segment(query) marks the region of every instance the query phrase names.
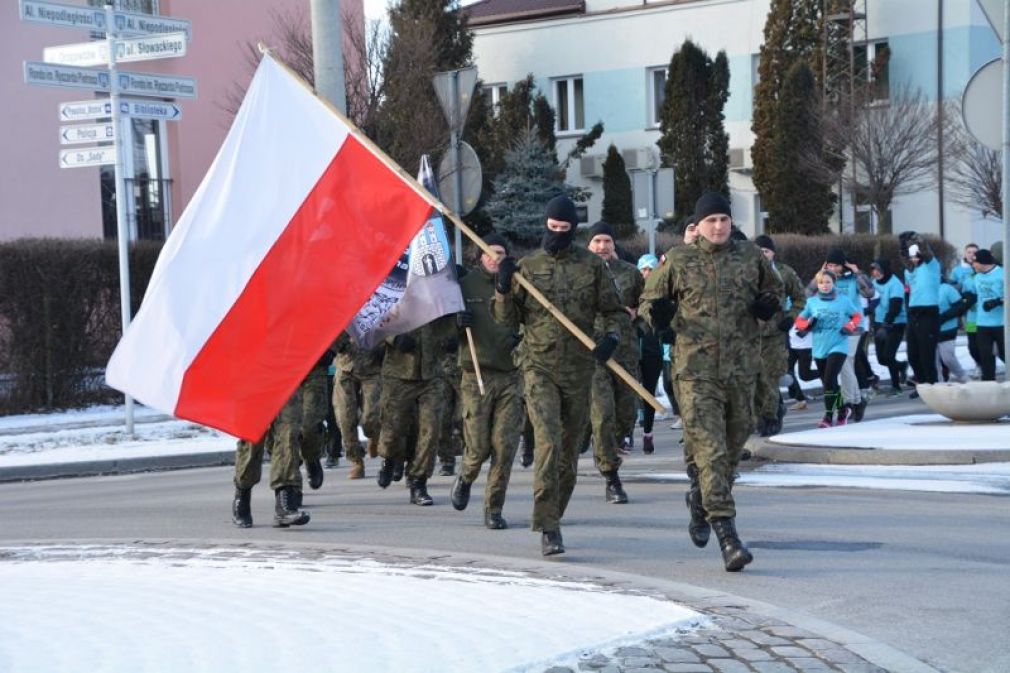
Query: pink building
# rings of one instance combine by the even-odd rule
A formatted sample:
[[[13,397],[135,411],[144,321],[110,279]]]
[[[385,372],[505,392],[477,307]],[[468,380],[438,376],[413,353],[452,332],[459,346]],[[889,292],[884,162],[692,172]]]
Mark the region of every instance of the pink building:
[[[252,75],[248,45],[262,41],[282,52],[280,26],[301,22],[309,30],[309,3],[305,0],[274,0],[267,2],[232,0],[117,0],[115,6],[191,20],[193,34],[185,57],[125,64],[123,70],[196,78],[197,98],[176,100],[183,113],[180,121],[133,120],[134,147],[130,159],[136,179],[132,183],[131,237],[163,239],[196,190],[230,126],[236,93],[243,90]],[[19,21],[17,0],[3,0],[3,18],[0,22],[0,91],[6,160],[0,169],[0,240],[27,237],[115,237],[115,218],[112,167],[61,168],[58,164],[59,151],[71,147],[59,144],[58,104],[97,97],[86,89],[27,86],[23,81],[23,60],[43,61],[43,48],[91,40],[88,30],[53,27]],[[362,0],[341,0],[346,30],[364,31]],[[101,5],[101,0],[57,0],[62,4]],[[350,40],[344,37],[345,53],[349,53]]]

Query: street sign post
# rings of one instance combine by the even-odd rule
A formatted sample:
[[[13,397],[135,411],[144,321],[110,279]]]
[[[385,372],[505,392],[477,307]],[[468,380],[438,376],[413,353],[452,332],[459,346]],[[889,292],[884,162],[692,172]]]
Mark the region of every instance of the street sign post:
[[[108,100],[87,100],[83,101],[68,102],[59,104],[59,121],[66,122],[92,120],[111,117],[112,111],[111,102]]]
[[[120,71],[116,73],[117,88],[119,93],[164,98],[197,98],[197,87],[195,78],[178,76],[169,76]]]
[[[60,143],[66,145],[102,142],[113,142],[115,139],[114,130],[111,123],[100,124],[61,126],[59,131]]]
[[[19,5],[21,21],[59,27],[72,28],[95,31],[104,31],[106,26],[106,17],[103,10],[90,7],[32,0],[20,0]]]
[[[463,129],[477,79],[477,69],[474,65],[460,69],[437,73],[433,79],[433,86],[449,125],[450,137],[447,172],[455,178],[452,192],[454,199],[452,206],[456,214],[462,218],[463,200],[464,194],[461,145]],[[462,233],[456,228],[454,239],[456,264],[462,264]],[[479,171],[479,161],[477,165]]]
[[[177,121],[181,119],[182,111],[177,104],[168,102],[127,99],[120,99],[119,104],[120,113],[130,117],[153,119],[168,121]]]
[[[116,164],[117,146],[88,148],[61,150],[59,154],[59,164],[61,168],[89,167]]]
[[[174,33],[184,32],[188,41],[192,36],[192,26],[189,20],[157,15],[127,12],[114,12],[109,23],[119,36],[129,36]]]
[[[108,61],[107,48],[104,42],[86,42],[46,47],[43,51],[43,59],[46,63],[84,67],[99,65],[106,65]]]
[[[33,61],[25,61],[23,66],[25,83],[38,86],[60,87],[86,89],[94,91],[108,92],[110,87],[110,73],[103,70],[96,70],[71,66],[55,65]]]
[[[115,40],[117,62],[131,62],[180,57],[186,54],[187,43],[186,34],[180,32],[167,34]],[[46,63],[84,67],[109,64],[108,45],[104,42],[86,42],[47,47],[43,50],[43,59]]]

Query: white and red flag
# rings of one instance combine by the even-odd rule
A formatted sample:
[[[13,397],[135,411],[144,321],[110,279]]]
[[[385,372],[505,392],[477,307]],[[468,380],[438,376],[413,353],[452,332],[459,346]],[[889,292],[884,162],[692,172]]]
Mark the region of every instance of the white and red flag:
[[[106,382],[149,406],[248,439],[258,439],[316,361],[378,287],[433,210],[417,190],[353,133],[348,125],[272,57],[265,54],[218,155],[163,248],[138,314],[118,345],[107,367]]]

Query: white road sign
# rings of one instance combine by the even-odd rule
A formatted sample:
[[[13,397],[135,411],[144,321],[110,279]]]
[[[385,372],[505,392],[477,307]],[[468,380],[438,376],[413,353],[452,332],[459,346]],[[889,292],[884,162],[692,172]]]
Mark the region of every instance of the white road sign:
[[[114,12],[114,27],[121,35],[146,35],[182,32],[186,34],[188,40],[192,38],[192,26],[189,20],[173,18],[165,16],[126,12]]]
[[[121,113],[128,116],[142,118],[175,121],[181,120],[181,109],[177,104],[160,101],[151,101],[124,99],[120,99],[119,108]]]
[[[69,66],[55,65],[32,61],[24,61],[24,83],[42,86],[63,87],[89,89],[95,91],[109,91],[110,81],[109,72]]]
[[[59,164],[61,168],[87,167],[91,166],[110,165],[115,163],[116,159],[116,147],[114,145],[98,148],[69,149],[60,151],[59,156]]]
[[[115,40],[115,46],[117,63],[180,57],[186,55],[187,41],[186,33],[179,32],[160,35]]]
[[[119,93],[170,98],[176,97],[193,98],[197,97],[196,79],[191,77],[167,76],[119,71],[117,75]]]
[[[19,4],[21,20],[28,22],[63,27],[83,29],[97,31],[105,31],[105,15],[103,9],[77,5],[71,5],[33,0],[20,0]]]
[[[65,126],[60,126],[60,144],[67,145],[100,142],[110,142],[114,141],[114,133],[112,123],[100,124]]]
[[[59,104],[59,120],[63,122],[91,120],[102,118],[111,117],[111,102],[108,100],[87,100],[83,101],[68,102]]]
[[[179,33],[115,40],[116,58],[117,63],[180,57],[185,55],[187,46],[186,33]],[[97,41],[45,47],[43,51],[43,58],[46,63],[83,67],[109,64],[108,45],[103,41]]]

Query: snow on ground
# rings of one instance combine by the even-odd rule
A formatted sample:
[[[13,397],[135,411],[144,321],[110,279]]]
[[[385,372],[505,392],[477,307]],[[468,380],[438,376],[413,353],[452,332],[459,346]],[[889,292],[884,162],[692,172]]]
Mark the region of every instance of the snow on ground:
[[[1010,449],[1010,419],[1005,418],[997,423],[956,423],[938,414],[918,414],[849,424],[845,426],[786,433],[769,438],[773,443],[793,445],[840,448],[845,447],[894,450],[956,451],[965,450]]]
[[[272,673],[279,671],[433,671],[476,672],[540,670],[562,662],[577,668],[578,660],[595,652],[659,637],[675,637],[677,632],[702,624],[703,616],[667,600],[609,590],[593,584],[548,580],[521,573],[428,566],[400,567],[364,559],[293,559],[278,551],[273,558],[245,550],[218,549],[197,555],[187,550],[64,548],[9,548],[0,552],[0,669],[6,673],[100,670],[106,673],[157,671]]]
[[[905,466],[799,464],[770,464],[742,473],[736,481],[736,485],[766,487],[825,487],[955,493],[1010,495],[1010,462],[967,465]],[[652,473],[635,479],[676,483],[688,483],[686,473]]]
[[[49,413],[27,414],[4,416],[0,416],[0,431],[11,431],[26,428],[54,427],[73,423],[106,421],[110,424],[122,424],[124,420],[124,405],[97,405],[88,408]],[[165,416],[162,412],[136,404],[134,411],[134,419],[145,419]]]

